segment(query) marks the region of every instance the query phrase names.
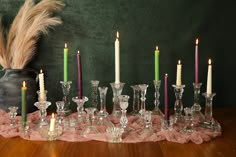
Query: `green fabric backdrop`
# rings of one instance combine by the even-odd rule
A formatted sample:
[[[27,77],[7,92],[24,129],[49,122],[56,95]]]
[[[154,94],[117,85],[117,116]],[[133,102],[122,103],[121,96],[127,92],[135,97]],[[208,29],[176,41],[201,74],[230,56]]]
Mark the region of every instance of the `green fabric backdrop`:
[[[42,68],[45,73],[45,81],[48,92],[48,100],[52,102],[51,110],[55,109],[55,101],[62,99],[62,90],[59,82],[63,79],[63,53],[64,43],[67,42],[69,49],[69,78],[73,83],[71,91],[71,96],[75,96],[77,92],[77,63],[76,56],[77,50],[81,50],[84,94],[90,97],[90,80],[96,79],[100,81],[100,86],[108,86],[107,102],[108,108],[112,108],[112,91],[109,83],[114,81],[114,42],[117,29],[120,33],[121,53],[121,81],[126,82],[123,93],[131,96],[130,103],[130,108],[132,105],[132,90],[129,85],[144,83],[149,84],[147,95],[147,108],[153,108],[154,94],[153,80],[154,78],[154,51],[157,44],[160,50],[160,77],[163,81],[165,72],[169,74],[169,104],[173,107],[175,99],[173,89],[170,85],[175,84],[177,59],[181,59],[183,67],[182,77],[182,81],[186,86],[183,97],[183,102],[184,106],[191,106],[193,103],[193,89],[192,84],[194,80],[194,53],[195,39],[198,37],[200,41],[199,45],[200,67],[200,80],[203,84],[201,90],[203,93],[206,89],[207,65],[208,58],[211,58],[213,62],[213,91],[217,94],[214,100],[214,106],[223,107],[234,106],[236,105],[233,98],[236,95],[234,81],[236,79],[235,72],[235,61],[236,53],[234,48],[236,35],[236,26],[235,9],[232,1],[202,0],[96,0],[64,0],[66,6],[60,14],[63,21],[63,25],[56,27],[50,31],[49,36],[44,36],[40,39],[36,56],[28,66],[38,70]],[[18,10],[23,3],[23,0],[0,0],[0,13],[3,17],[4,25],[9,27]],[[162,81],[161,94],[161,108],[163,108],[163,83]],[[201,102],[204,106],[204,98],[201,96]],[[77,106],[72,102],[73,109]]]

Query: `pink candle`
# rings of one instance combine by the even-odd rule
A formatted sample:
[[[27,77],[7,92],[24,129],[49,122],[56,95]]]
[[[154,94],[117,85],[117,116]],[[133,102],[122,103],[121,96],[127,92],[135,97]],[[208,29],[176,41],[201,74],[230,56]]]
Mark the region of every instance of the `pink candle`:
[[[78,75],[78,97],[81,98],[82,98],[83,93],[81,92],[83,91],[82,86],[82,69],[81,60],[80,53],[78,50],[77,57],[77,61]]]
[[[198,64],[199,60],[198,62],[198,43],[199,41],[197,37],[196,41],[195,52],[195,83],[196,85],[199,81],[199,77]]]
[[[164,109],[165,119],[167,119],[168,121],[169,117],[168,104],[168,74],[165,74],[164,85],[164,102],[165,108]]]

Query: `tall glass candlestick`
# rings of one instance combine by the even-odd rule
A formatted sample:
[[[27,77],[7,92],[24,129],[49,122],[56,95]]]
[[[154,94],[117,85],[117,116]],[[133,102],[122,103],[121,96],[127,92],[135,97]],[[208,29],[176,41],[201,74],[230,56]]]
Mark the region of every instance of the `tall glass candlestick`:
[[[174,106],[175,116],[174,114],[175,118],[175,123],[182,123],[184,122],[184,118],[182,114],[183,108],[182,97],[184,90],[185,85],[175,86],[177,85],[172,85],[174,88],[174,90],[176,98]]]
[[[97,80],[92,80],[90,81],[91,85],[91,107],[93,107],[97,109],[98,109],[98,89],[99,81]]]
[[[138,85],[134,85],[130,87],[133,89],[133,105],[131,115],[138,115],[139,114],[140,106],[140,89]]]
[[[61,85],[62,85],[63,97],[64,105],[64,109],[65,113],[69,113],[71,112],[70,107],[70,88],[72,83],[71,81],[63,82],[65,81],[60,81]]]
[[[159,108],[160,101],[159,100],[160,94],[159,90],[161,85],[161,81],[160,80],[156,81],[158,80],[153,80],[154,85],[155,89],[155,95],[154,93],[155,98],[154,103],[155,106],[152,112],[153,115],[158,115],[163,116],[163,114]]]
[[[200,101],[199,100],[200,90],[202,83],[193,83],[194,91],[194,103],[192,107],[192,112],[193,120],[196,120],[200,122],[204,120],[204,117],[201,111]]]
[[[119,96],[121,95],[123,88],[125,84],[126,83],[119,82],[121,83],[110,83],[111,86],[113,91],[113,107],[112,116],[115,117],[119,117],[121,113],[120,109],[119,100]]]
[[[139,86],[141,93],[141,99],[140,97],[141,103],[141,108],[139,112],[142,118],[144,118],[144,116],[146,109],[146,103],[145,105],[146,97],[146,92],[149,85],[145,84],[140,84]]]

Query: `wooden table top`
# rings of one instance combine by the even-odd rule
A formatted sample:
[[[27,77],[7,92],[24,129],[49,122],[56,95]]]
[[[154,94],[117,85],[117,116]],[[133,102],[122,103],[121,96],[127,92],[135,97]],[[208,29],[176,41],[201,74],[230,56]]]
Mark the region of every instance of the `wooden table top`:
[[[200,145],[191,143],[184,144],[180,144],[171,142],[164,141],[158,142],[150,142],[131,144],[117,144],[102,142],[95,141],[85,142],[68,142],[60,141],[46,142],[30,141],[24,140],[18,137],[16,138],[4,138],[0,136],[0,157],[65,157],[70,157],[74,156],[83,157],[91,157],[95,156],[108,157],[139,157],[143,156],[148,157],[211,157],[236,157],[236,108],[214,108],[213,111],[214,115],[212,116],[216,119],[221,123],[223,130],[223,135],[212,140],[212,141],[201,144]]]

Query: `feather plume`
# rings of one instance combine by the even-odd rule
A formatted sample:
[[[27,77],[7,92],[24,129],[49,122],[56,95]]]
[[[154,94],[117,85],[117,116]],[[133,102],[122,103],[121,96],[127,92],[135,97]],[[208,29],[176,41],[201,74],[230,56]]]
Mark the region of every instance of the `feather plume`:
[[[61,9],[65,5],[61,1],[55,0],[41,0],[36,4],[31,0],[25,0],[25,2],[19,11],[14,20],[10,28],[7,38],[8,38],[7,43],[5,54],[5,59],[10,66],[10,68],[21,69],[25,67],[30,60],[31,60],[35,53],[36,48],[36,44],[41,34],[48,34],[48,29],[54,26],[61,24],[62,22],[59,17],[54,17],[53,14],[56,11]],[[3,66],[3,64],[0,58],[0,62]]]
[[[1,65],[5,68],[8,68],[10,65],[9,66],[6,60],[5,51],[4,34],[4,30],[2,25],[1,24],[2,23],[1,20],[2,20],[0,16],[0,60]]]

